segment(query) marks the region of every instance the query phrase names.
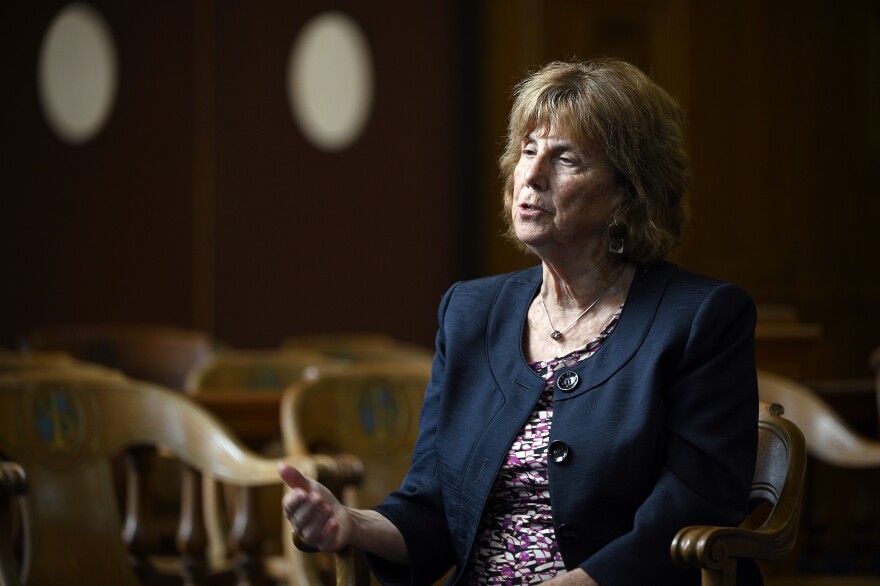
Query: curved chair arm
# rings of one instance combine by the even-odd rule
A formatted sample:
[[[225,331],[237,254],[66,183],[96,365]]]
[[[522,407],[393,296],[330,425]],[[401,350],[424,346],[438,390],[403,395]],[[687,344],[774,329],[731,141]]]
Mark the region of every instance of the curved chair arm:
[[[670,550],[674,562],[702,569],[704,585],[732,585],[736,583],[736,562],[738,558],[768,560],[779,559],[792,550],[795,545],[802,501],[803,486],[806,464],[806,450],[803,434],[793,423],[782,417],[783,408],[777,404],[761,403],[759,414],[759,442],[757,463],[750,497],[768,502],[772,507],[768,515],[766,507],[759,506],[737,527],[691,526],[681,529],[673,539]]]
[[[23,494],[27,489],[27,479],[23,468],[18,464],[14,462],[0,461],[0,494],[5,496]]]
[[[304,475],[313,479],[333,490],[341,491],[343,487],[359,485],[362,481],[364,473],[363,463],[357,457],[346,454],[325,455],[321,454],[313,454],[308,456],[290,457],[279,460],[298,468]]]
[[[12,503],[12,497],[22,494],[27,491],[27,479],[23,468],[15,462],[0,462],[0,586],[18,586],[22,583],[18,571],[18,565],[14,556],[11,538],[12,528],[11,517]]]
[[[786,418],[795,423],[802,431],[806,439],[808,452],[820,460],[833,466],[852,468],[872,468],[880,466],[880,441],[859,435],[839,413],[816,393],[807,387],[793,380],[767,371],[758,370],[759,393],[761,400],[781,404],[786,408]]]
[[[779,559],[792,550],[798,522],[794,521],[775,523],[778,527],[763,527],[756,529],[749,529],[740,527],[692,526],[680,530],[673,539],[671,553],[674,560],[694,567],[720,570],[725,568],[725,564],[738,558],[767,559]]]

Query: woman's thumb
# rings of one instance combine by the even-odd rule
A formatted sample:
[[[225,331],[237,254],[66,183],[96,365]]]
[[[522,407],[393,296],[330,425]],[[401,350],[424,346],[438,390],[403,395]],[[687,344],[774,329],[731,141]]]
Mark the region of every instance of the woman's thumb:
[[[282,462],[278,464],[278,471],[283,481],[291,488],[300,488],[303,490],[308,491],[310,481],[301,472],[291,465]]]

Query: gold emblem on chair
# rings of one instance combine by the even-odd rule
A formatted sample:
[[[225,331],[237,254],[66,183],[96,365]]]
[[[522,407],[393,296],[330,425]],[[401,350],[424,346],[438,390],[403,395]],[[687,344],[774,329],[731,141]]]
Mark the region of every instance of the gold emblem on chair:
[[[358,416],[362,431],[369,440],[371,448],[379,452],[389,451],[397,447],[406,435],[409,418],[406,402],[397,396],[398,391],[387,385],[377,382],[361,390],[358,402]]]
[[[82,393],[70,389],[46,387],[35,390],[31,396],[31,436],[47,457],[70,457],[82,452],[94,435],[92,428],[94,424],[93,410],[86,407]]]

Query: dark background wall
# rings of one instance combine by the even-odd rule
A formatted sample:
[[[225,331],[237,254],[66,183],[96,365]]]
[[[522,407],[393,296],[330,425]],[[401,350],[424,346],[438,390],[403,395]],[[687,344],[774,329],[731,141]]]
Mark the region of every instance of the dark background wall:
[[[0,317],[0,343],[11,346],[34,327],[65,322],[158,322],[204,329],[231,346],[271,346],[290,333],[378,330],[422,344],[431,344],[438,298],[454,280],[531,265],[499,237],[496,166],[511,84],[525,71],[553,58],[611,55],[631,60],[652,73],[686,107],[696,175],[692,196],[693,220],[685,246],[673,258],[686,267],[740,283],[762,304],[785,304],[824,330],[809,377],[868,377],[868,355],[880,342],[880,284],[878,280],[878,170],[880,166],[880,8],[872,0],[806,1],[590,0],[378,3],[348,2],[122,2],[92,1],[112,28],[121,63],[117,101],[105,130],[85,145],[68,146],[53,136],[39,108],[36,89],[36,59],[45,29],[65,1],[5,3],[0,10]],[[308,145],[290,116],[283,83],[288,53],[296,33],[310,17],[329,8],[345,11],[361,24],[373,52],[376,81],[374,109],[363,137],[343,152],[327,154]]]

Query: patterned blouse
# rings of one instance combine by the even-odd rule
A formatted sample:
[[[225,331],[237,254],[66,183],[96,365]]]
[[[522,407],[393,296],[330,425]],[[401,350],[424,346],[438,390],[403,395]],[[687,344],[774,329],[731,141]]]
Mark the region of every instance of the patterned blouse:
[[[466,575],[468,584],[509,586],[542,582],[566,571],[554,535],[550,504],[546,449],[548,445],[553,412],[552,398],[556,371],[586,359],[596,353],[617,325],[622,310],[621,306],[598,336],[583,349],[575,351],[563,357],[534,363],[530,365],[546,382],[544,390],[523,428],[511,446],[507,457],[496,478],[483,513],[473,553]]]

